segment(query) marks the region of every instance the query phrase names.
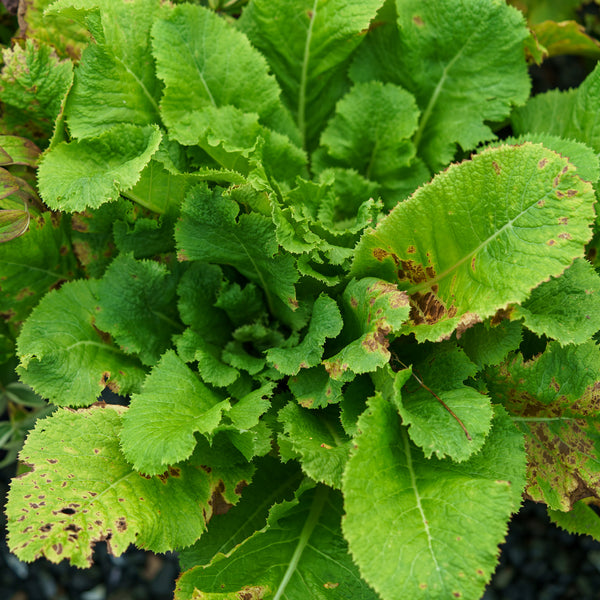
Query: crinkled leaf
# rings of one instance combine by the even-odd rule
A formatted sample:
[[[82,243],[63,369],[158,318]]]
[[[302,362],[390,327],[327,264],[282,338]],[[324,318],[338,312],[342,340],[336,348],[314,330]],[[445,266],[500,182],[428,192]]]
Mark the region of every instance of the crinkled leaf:
[[[490,394],[503,402],[519,429],[525,433],[528,458],[528,480],[527,495],[537,501],[542,501],[555,510],[569,510],[577,500],[600,497],[600,464],[596,451],[600,444],[599,397],[600,350],[592,341],[579,345],[561,346],[556,342],[551,342],[542,354],[525,363],[520,353],[501,365],[487,370],[487,378]]]
[[[399,205],[371,231],[364,235],[357,249],[352,274],[356,276],[378,276],[397,283],[411,298],[411,320],[405,331],[414,332],[418,340],[439,340],[456,329],[459,333],[509,304],[523,302],[532,289],[551,276],[559,276],[574,258],[582,256],[584,244],[590,239],[594,197],[591,185],[578,177],[568,160],[541,146],[526,143],[517,147],[508,146],[487,150],[467,161],[452,166],[421,188],[407,201]]]
[[[272,348],[267,351],[267,360],[274,365],[278,372],[285,375],[297,375],[300,370],[316,366],[320,363],[323,353],[326,338],[334,338],[341,332],[343,324],[341,315],[335,300],[322,293],[315,302],[308,330],[302,341],[298,345],[288,348]]]
[[[25,112],[26,116],[49,134],[59,113],[63,98],[71,86],[73,75],[73,67],[70,60],[60,60],[51,47],[45,44],[36,43],[31,39],[27,39],[24,48],[18,45],[3,51],[4,64],[0,76],[0,100]]]
[[[220,423],[223,410],[229,409],[229,402],[224,400],[204,385],[190,369],[172,350],[166,352],[147,377],[140,393],[133,396],[129,410],[123,418],[123,429],[121,433],[122,449],[127,460],[132,463],[135,469],[151,475],[162,473],[168,465],[172,465],[190,457],[196,445],[195,433],[211,434]]]
[[[441,0],[434,4],[424,3],[419,0],[396,0],[398,23],[385,25],[374,30],[360,49],[351,71],[353,81],[381,80],[402,86],[416,97],[421,116],[414,141],[419,153],[434,172],[453,159],[457,142],[463,150],[473,149],[479,142],[495,138],[486,121],[501,121],[509,115],[512,105],[524,104],[529,94],[530,85],[523,49],[523,42],[528,35],[522,15],[513,8],[492,0],[463,1]]]
[[[329,413],[308,411],[293,402],[289,402],[279,413],[278,419],[283,426],[283,433],[279,437],[279,442],[285,441],[299,460],[304,472],[313,479],[339,489],[341,485],[341,477],[347,461],[351,444],[351,440],[347,437],[335,412]]]
[[[170,345],[171,337],[180,328],[173,310],[176,282],[165,266],[155,261],[137,261],[130,255],[119,255],[111,264],[98,284],[97,289],[98,306],[96,310],[96,325],[103,331],[108,332],[127,354],[137,354],[144,364],[151,365],[157,362],[160,356]]]
[[[145,371],[137,359],[123,354],[95,325],[97,298],[97,282],[82,280],[66,283],[58,290],[49,292],[34,309],[24,325],[17,341],[17,353],[21,362],[17,370],[22,381],[30,386],[39,394],[57,405],[86,406],[96,401],[105,387],[124,395],[139,390]]]
[[[224,194],[222,189],[216,188],[210,191],[206,185],[198,185],[189,192],[182,208],[182,219],[176,230],[176,238],[179,250],[180,258],[234,266],[239,272],[262,287],[271,309],[277,300],[292,308],[296,306],[295,291],[294,284],[298,277],[293,258],[289,255],[279,253],[272,220],[257,213],[239,214],[239,205]]]
[[[522,326],[520,322],[506,319],[496,324],[489,319],[481,323],[478,323],[464,332],[458,342],[472,362],[481,368],[486,365],[496,365],[503,361],[509,352],[516,350],[522,341]]]
[[[61,219],[58,223],[52,219],[50,213],[45,213],[37,219],[32,219],[25,234],[5,244],[0,244],[0,311],[5,319],[12,322],[21,322],[49,289],[62,282],[72,279],[76,273],[76,261],[70,246],[68,232],[68,219]]]
[[[361,373],[374,371],[388,362],[390,357],[388,336],[399,330],[403,322],[408,318],[409,310],[408,297],[394,285],[373,277],[350,281],[343,294],[344,328],[341,338],[346,345],[336,354],[323,362],[330,376],[335,379],[344,378],[344,372]]]
[[[124,123],[142,126],[158,122],[158,100],[160,96],[160,85],[155,74],[155,64],[147,58],[151,54],[150,39],[150,28],[160,12],[160,0],[135,0],[128,2],[101,2],[102,36],[84,50],[75,75],[74,83],[66,104],[65,113],[71,135],[75,138],[86,138],[93,137],[117,124]]]
[[[138,127],[124,124],[114,127],[104,132],[94,139],[59,143],[46,153],[40,163],[38,177],[40,193],[44,201],[54,210],[81,211],[88,207],[96,208],[104,203],[116,200],[121,192],[131,189],[140,178],[140,174],[158,148],[161,138],[161,134],[157,126]]]
[[[396,600],[401,589],[403,596],[445,600],[452,597],[479,598],[496,565],[498,544],[504,540],[509,516],[518,509],[524,480],[525,462],[522,437],[512,424],[501,407],[495,409],[494,427],[481,451],[466,462],[456,463],[449,460],[425,459],[421,451],[411,443],[407,432],[400,424],[394,407],[377,394],[369,402],[369,407],[359,420],[360,433],[355,440],[356,445],[344,474],[343,484],[345,516],[343,530],[353,556],[363,576],[384,600]]]
[[[539,335],[545,335],[558,341],[562,344],[580,344],[590,339],[600,328],[600,278],[593,267],[583,259],[576,259],[573,264],[560,276],[543,283],[533,290],[532,294],[522,305],[514,307],[511,318],[522,318],[526,327]]]
[[[364,32],[382,4],[382,0],[278,0],[255,0],[246,7],[238,25],[248,36],[253,45],[264,54],[282,89],[282,98],[292,113],[300,133],[303,148],[315,148],[320,133],[336,102],[346,88],[346,72],[349,58],[362,40]],[[275,11],[278,18],[272,18]]]
[[[306,408],[322,408],[328,405],[339,402],[341,398],[342,382],[331,378],[322,365],[308,369],[303,369],[295,376],[289,378],[288,383],[289,388],[298,404]]]
[[[172,137],[183,143],[188,143],[189,130],[194,131],[196,118],[207,107],[233,106],[245,113],[257,113],[265,125],[285,118],[279,99],[280,91],[276,81],[269,73],[265,58],[251,46],[247,39],[212,11],[200,6],[182,5],[172,9],[169,15],[157,21],[152,29],[153,49],[158,77],[164,82],[164,93],[160,105],[161,115]]]
[[[493,413],[489,398],[473,388],[464,384],[466,379],[475,375],[477,368],[455,344],[445,344],[432,349],[426,358],[415,361],[412,366],[413,376],[407,379],[401,372],[395,375],[393,385],[393,395],[404,425],[409,427],[408,432],[412,441],[423,450],[424,455],[429,458],[434,452],[438,458],[449,457],[458,462],[464,461],[481,449],[490,430]],[[404,392],[400,394],[402,385]]]
[[[121,416],[126,409],[117,405],[76,411],[61,409],[48,419],[39,420],[27,440],[19,459],[33,466],[33,470],[12,482],[7,505],[10,547],[22,560],[31,561],[43,556],[56,563],[67,557],[75,566],[86,567],[92,565],[92,547],[96,541],[107,539],[110,551],[117,556],[123,553],[131,543],[159,552],[193,543],[206,528],[205,521],[211,514],[211,497],[219,482],[218,475],[188,466],[173,468],[158,477],[148,478],[139,474],[126,462],[119,448],[118,435],[121,425]],[[181,526],[181,516],[185,514],[185,527]]]
[[[194,567],[183,574],[178,580],[175,595],[176,600],[185,600],[192,597],[202,600],[237,600],[241,598],[286,598],[290,600],[341,600],[346,597],[355,600],[376,600],[376,595],[360,578],[356,567],[352,562],[340,530],[340,521],[343,513],[341,494],[319,485],[315,490],[305,491],[301,496],[272,508],[270,520],[277,514],[277,521],[254,535],[227,555],[218,554],[210,565]]]
[[[337,103],[334,117],[329,121],[320,138],[321,145],[325,147],[328,156],[322,160],[334,166],[342,166],[354,168],[368,179],[383,183],[396,178],[399,169],[408,166],[417,151],[410,139],[417,129],[419,113],[414,97],[408,92],[395,84],[371,81],[364,83],[358,83]]]

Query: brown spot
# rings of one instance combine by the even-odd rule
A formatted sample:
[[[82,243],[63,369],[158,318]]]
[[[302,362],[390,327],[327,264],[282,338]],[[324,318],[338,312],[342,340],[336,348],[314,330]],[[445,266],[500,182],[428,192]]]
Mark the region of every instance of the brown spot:
[[[543,207],[545,205],[545,201],[546,200],[542,199],[538,201],[537,204],[539,207]]]
[[[138,473],[140,476],[148,480],[151,479],[151,476],[143,473]]]
[[[212,515],[220,515],[225,514],[231,509],[233,505],[229,503],[223,498],[222,493],[224,490],[224,484],[221,480],[218,486],[214,490],[209,503],[212,507]]]
[[[568,197],[572,197],[576,195],[577,194],[577,190],[572,189],[568,189],[566,193]]]
[[[358,302],[357,298],[356,298],[352,296],[350,299],[350,305],[354,308],[356,308],[358,306]]]
[[[558,187],[560,180],[559,176],[556,176],[553,181],[553,187]]]
[[[76,513],[76,512],[73,508],[67,507],[64,508],[60,509],[59,513],[60,512],[66,515],[72,515]]]
[[[47,459],[47,461],[51,464],[55,464],[59,461],[56,459]]]
[[[69,531],[75,533],[79,532],[82,528],[74,524],[68,524],[64,529],[65,531]]]
[[[96,448],[93,449],[93,450],[95,454],[99,454],[100,452],[100,450]]]
[[[52,545],[53,550],[59,555],[62,553],[63,549],[62,544],[58,543]]]
[[[555,240],[552,239],[547,242],[547,245],[552,246],[556,244]]]
[[[556,190],[556,197],[560,199],[562,199],[564,196],[564,192],[563,194],[560,190]]]
[[[181,475],[181,469],[177,467],[168,466],[168,470],[171,477],[179,478]]]
[[[51,530],[52,526],[52,524],[48,523],[40,527],[40,531],[44,532],[48,532]]]
[[[417,292],[411,296],[412,304],[409,316],[415,325],[424,324],[435,324],[443,318],[451,318],[455,316],[457,312],[456,307],[452,306],[448,309],[433,291],[422,294]]]
[[[407,253],[409,254],[413,254],[416,253],[416,247],[412,245],[410,245],[407,249]]]
[[[500,175],[501,171],[501,169],[497,162],[496,161],[492,161],[492,165],[497,175]]]
[[[452,593],[453,597],[459,598],[463,596],[462,595],[460,592],[456,591],[455,591]]]
[[[413,21],[418,27],[422,27],[424,24],[423,20],[422,19],[419,15],[415,15],[414,17],[413,15]]]
[[[210,474],[212,472],[212,468],[209,466],[205,465],[201,465],[200,468],[204,470],[206,473]]]
[[[419,584],[419,588],[425,590],[423,589],[427,589],[427,587],[428,587],[426,583],[423,582]]]
[[[474,273],[476,271],[475,267],[476,261],[476,256],[475,254],[472,258],[471,263],[471,268]]]
[[[558,221],[560,225],[567,225],[568,223],[568,217],[560,217]]]
[[[332,583],[334,582],[327,582],[322,585],[327,589],[334,589],[338,587],[339,585],[339,583],[338,582]]]
[[[484,576],[484,571],[482,569],[478,568],[476,571],[477,575]]]
[[[248,485],[247,481],[243,480],[236,485],[234,491],[236,495],[241,495],[243,489]]]
[[[117,519],[115,523],[117,531],[122,532],[126,530],[127,526],[126,521],[124,517],[120,517],[122,518]]]
[[[502,321],[506,319],[510,319],[514,311],[514,307],[510,306],[505,309],[499,309],[492,318],[489,325],[495,326],[499,325]]]
[[[572,238],[571,234],[567,232],[563,232],[558,235],[558,238],[568,240]]]
[[[373,251],[373,255],[377,260],[381,262],[390,254],[381,248],[374,248]]]
[[[538,169],[543,169],[548,162],[548,160],[547,158],[543,158],[543,159],[539,161],[538,165]]]
[[[100,385],[101,387],[105,387],[110,378],[110,372],[106,371],[101,375]]]

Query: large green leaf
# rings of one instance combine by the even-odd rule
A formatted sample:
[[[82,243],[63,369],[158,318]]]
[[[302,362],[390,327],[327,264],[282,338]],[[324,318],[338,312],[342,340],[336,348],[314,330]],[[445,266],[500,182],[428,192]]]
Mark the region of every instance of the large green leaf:
[[[155,64],[147,58],[151,54],[150,39],[150,29],[160,10],[160,0],[134,0],[129,2],[117,1],[96,3],[103,8],[99,13],[101,20],[102,38],[95,37],[94,42],[85,49],[75,73],[75,79],[65,107],[65,114],[71,135],[75,138],[93,137],[119,123],[133,124],[141,126],[159,122],[158,101],[160,94],[160,85],[155,74]],[[60,10],[53,10],[54,15],[68,6],[77,2],[61,2]]]
[[[212,501],[223,484],[218,470],[212,468],[210,473],[194,466],[173,467],[156,477],[144,476],[134,470],[121,454],[118,435],[121,427],[121,416],[126,408],[108,405],[79,411],[61,409],[47,419],[39,420],[27,439],[19,458],[32,466],[32,470],[11,483],[7,507],[10,549],[23,560],[31,561],[43,556],[56,563],[67,557],[75,566],[86,567],[92,565],[92,549],[95,542],[106,539],[110,551],[117,556],[123,553],[132,542],[159,553],[193,543],[206,528],[205,522],[212,513]]]
[[[598,417],[600,358],[600,349],[592,341],[579,345],[561,346],[556,342],[550,343],[542,354],[525,363],[521,354],[512,357],[503,364],[488,370],[487,377],[490,394],[503,402],[519,429],[525,433],[528,457],[528,481],[527,494],[536,501],[542,501],[555,510],[569,510],[577,500],[588,498],[600,498],[600,461],[597,457],[600,446],[600,421]]]
[[[138,127],[133,125],[124,124],[115,126],[92,139],[79,141],[61,142],[46,153],[40,163],[38,174],[39,190],[43,199],[52,209],[72,212],[98,207],[104,203],[117,200],[121,192],[131,189],[139,179],[142,171],[158,148],[161,140],[161,134],[157,126]]]
[[[494,0],[439,0],[434,3],[425,3],[420,0],[396,0],[398,24],[387,24],[374,30],[360,49],[351,71],[354,81],[378,80],[397,84],[414,94],[422,114],[414,140],[418,152],[434,172],[452,160],[458,143],[463,150],[473,149],[479,142],[495,138],[486,121],[500,121],[508,116],[512,105],[524,103],[529,95],[530,86],[522,43],[528,35],[522,15],[513,8]]]
[[[306,486],[300,488],[294,500],[277,505],[271,510],[268,525],[227,555],[218,554],[208,566],[193,567],[178,579],[175,600],[186,600],[193,597],[198,600],[232,600],[262,598],[297,600],[339,600],[351,598],[355,600],[376,600],[376,595],[359,577],[356,566],[352,562],[340,530],[342,511],[342,496],[323,485],[306,492]]]
[[[346,86],[346,71],[349,57],[360,43],[364,32],[382,4],[382,0],[274,0],[254,0],[244,11],[238,26],[248,35],[253,45],[264,54],[283,91],[283,98],[293,115],[300,133],[303,148],[315,148],[319,133]]]
[[[525,462],[522,437],[514,427],[501,407],[497,407],[494,427],[484,448],[468,461],[458,464],[449,460],[425,459],[422,452],[410,442],[407,431],[401,425],[394,407],[377,394],[358,422],[359,434],[343,480],[345,517],[342,527],[351,552],[363,575],[384,600],[396,600],[400,589],[402,597],[446,600],[450,598],[479,598],[496,565],[498,544],[503,541],[511,513],[517,511],[524,482]]]
[[[167,467],[190,457],[196,445],[195,433],[210,434],[220,424],[222,412],[229,409],[229,402],[221,398],[203,384],[182,360],[172,351],[167,351],[145,380],[140,394],[133,395],[129,411],[123,418],[123,429],[121,433],[122,448],[125,456],[133,465],[136,470],[152,475],[163,472]]]
[[[378,276],[397,283],[411,298],[411,322],[403,331],[414,332],[418,339],[439,340],[458,328],[459,333],[511,303],[519,303],[526,299],[532,289],[551,276],[559,276],[575,258],[582,256],[584,245],[591,237],[590,225],[594,218],[594,193],[590,184],[580,179],[567,159],[539,145],[526,143],[517,147],[506,146],[485,151],[468,161],[452,166],[421,188],[407,201],[399,205],[372,230],[365,234],[358,245],[352,271],[355,276]]]
[[[271,308],[276,306],[277,301],[291,308],[295,308],[297,304],[294,285],[298,277],[293,258],[287,254],[279,253],[273,224],[271,219],[257,213],[239,214],[240,206],[218,187],[211,190],[205,185],[198,185],[189,192],[182,208],[182,219],[175,230],[180,259],[195,260],[233,266],[245,276],[262,287]]]
[[[139,390],[145,371],[137,359],[126,355],[103,333],[95,327],[95,308],[97,301],[97,282],[81,280],[64,284],[59,290],[51,291],[41,301],[24,324],[17,342],[17,353],[21,361],[18,372],[23,382],[27,383],[39,394],[60,406],[87,406],[96,401],[105,387],[124,395]]]
[[[31,219],[27,233],[6,243],[0,244],[0,312],[5,320],[19,323],[24,319],[47,291],[58,284],[71,279],[76,275],[76,261],[69,242],[68,228],[69,220],[64,218],[57,223],[50,213],[45,213],[37,219]]]

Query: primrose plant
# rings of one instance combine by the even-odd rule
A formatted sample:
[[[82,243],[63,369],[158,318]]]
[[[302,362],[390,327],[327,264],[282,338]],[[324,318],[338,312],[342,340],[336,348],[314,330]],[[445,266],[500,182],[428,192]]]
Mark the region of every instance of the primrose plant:
[[[9,107],[34,108],[46,111],[52,134],[37,166],[37,187],[45,207],[33,208],[27,232],[0,247],[2,311],[11,306],[20,381],[59,408],[32,429],[19,458],[30,469],[11,483],[7,508],[10,548],[21,560],[47,559],[88,567],[95,542],[105,539],[115,556],[132,544],[157,552],[179,550],[182,570],[175,599],[479,599],[496,566],[499,545],[524,497],[545,503],[552,519],[570,531],[600,536],[600,524],[592,506],[600,501],[600,353],[594,337],[600,327],[600,279],[595,269],[595,183],[598,179],[600,67],[576,89],[531,96],[526,56],[535,43],[520,11],[497,0],[251,0],[236,19],[195,4],[139,0],[59,0],[28,3],[29,37],[4,54],[1,98]],[[128,408],[98,401],[105,387],[131,399]],[[49,34],[61,19],[69,25],[73,43]],[[509,124],[515,137],[499,142],[493,132]]]

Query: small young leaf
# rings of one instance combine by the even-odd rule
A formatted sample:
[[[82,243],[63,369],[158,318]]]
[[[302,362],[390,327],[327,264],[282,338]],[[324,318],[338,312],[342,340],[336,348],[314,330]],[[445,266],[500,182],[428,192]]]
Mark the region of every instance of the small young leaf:
[[[97,282],[82,280],[66,283],[58,290],[49,292],[39,303],[23,326],[17,342],[17,352],[21,362],[17,370],[23,382],[28,384],[39,394],[60,406],[87,406],[96,401],[105,387],[123,395],[138,391],[145,374],[144,369],[137,359],[123,354],[105,335],[95,327],[95,307],[97,303]]]
[[[494,426],[483,449],[468,461],[458,464],[449,460],[425,459],[421,451],[410,442],[407,432],[400,424],[394,407],[376,393],[358,424],[360,433],[343,477],[344,506],[346,513],[343,530],[352,554],[364,577],[384,600],[396,600],[400,589],[405,597],[426,597],[433,600],[480,597],[496,565],[497,545],[503,541],[509,516],[518,508],[524,483],[525,459],[522,437],[514,427],[501,407],[495,409]]]
[[[502,320],[499,324],[491,324],[489,319],[481,323],[478,323],[465,331],[458,341],[470,360],[480,368],[489,365],[496,365],[503,361],[509,352],[517,350],[522,340],[522,324],[517,321]]]
[[[594,197],[591,185],[578,177],[568,160],[541,146],[526,143],[517,147],[506,146],[485,151],[468,161],[452,166],[417,191],[410,200],[400,204],[373,230],[365,234],[358,246],[352,270],[354,276],[378,276],[389,281],[397,281],[411,298],[411,323],[403,329],[406,333],[414,332],[418,340],[440,340],[458,328],[460,332],[494,314],[508,304],[522,302],[532,289],[551,276],[559,276],[583,250],[583,245],[590,239]]]
[[[331,378],[323,366],[319,366],[308,369],[303,369],[295,376],[289,378],[288,385],[298,404],[306,408],[323,408],[331,404],[339,402],[341,398],[342,382]]]

